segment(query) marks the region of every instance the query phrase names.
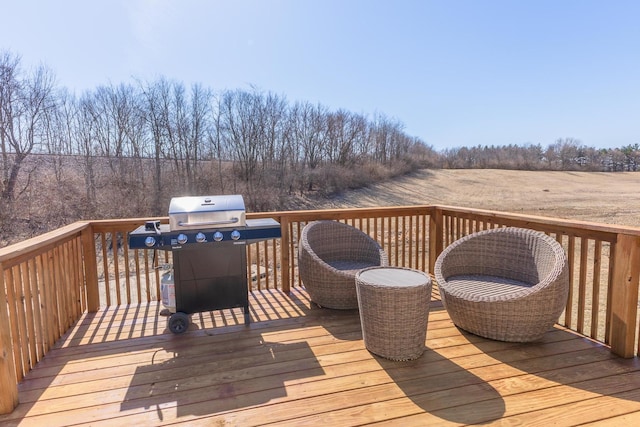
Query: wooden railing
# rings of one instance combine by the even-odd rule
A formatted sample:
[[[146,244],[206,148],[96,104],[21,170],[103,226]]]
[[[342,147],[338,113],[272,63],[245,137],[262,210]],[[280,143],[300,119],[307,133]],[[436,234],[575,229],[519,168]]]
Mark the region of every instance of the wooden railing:
[[[639,353],[638,336],[638,291],[640,271],[640,228],[616,226],[482,210],[440,206],[410,206],[404,207],[295,211],[247,214],[248,218],[274,217],[281,224],[282,238],[249,245],[247,249],[248,278],[251,290],[278,288],[287,291],[300,284],[297,272],[297,238],[306,223],[321,219],[339,220],[363,230],[379,242],[388,254],[391,264],[432,272],[437,257],[443,248],[459,238],[476,231],[503,226],[515,226],[539,230],[553,236],[565,249],[569,257],[571,289],[566,309],[558,323],[611,346],[611,351],[623,357],[634,357]],[[163,269],[172,263],[171,251],[129,250],[127,243],[127,233],[143,223],[146,219],[137,219],[79,222],[44,235],[0,250],[0,302],[0,335],[0,413],[11,412],[17,404],[17,384],[67,330],[86,312],[96,312],[99,307],[143,304],[160,299],[160,282]],[[166,223],[167,218],[156,218]]]
[[[47,234],[0,250],[0,391],[0,413],[10,413],[18,403],[17,384],[49,350],[60,337],[88,310],[87,301],[92,297],[93,287],[86,285],[95,281],[94,273],[95,257],[93,239],[89,223],[78,222]]]

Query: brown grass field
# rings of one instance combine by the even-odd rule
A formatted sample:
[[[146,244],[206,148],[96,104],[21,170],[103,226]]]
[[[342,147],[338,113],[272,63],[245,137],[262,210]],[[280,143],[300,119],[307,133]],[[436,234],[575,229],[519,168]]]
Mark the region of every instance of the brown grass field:
[[[421,204],[435,204],[478,208],[621,225],[640,226],[640,172],[613,173],[595,172],[493,170],[489,169],[464,169],[448,170],[421,170],[411,175],[371,186],[363,189],[346,192],[327,201],[315,203],[315,208],[394,206]]]

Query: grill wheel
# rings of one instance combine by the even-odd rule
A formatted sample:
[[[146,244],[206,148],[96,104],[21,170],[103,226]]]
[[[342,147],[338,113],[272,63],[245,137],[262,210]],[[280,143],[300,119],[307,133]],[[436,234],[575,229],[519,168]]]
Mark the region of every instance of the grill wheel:
[[[170,331],[175,334],[179,334],[183,333],[188,329],[190,322],[189,316],[182,312],[176,312],[170,316],[168,322],[168,326]]]

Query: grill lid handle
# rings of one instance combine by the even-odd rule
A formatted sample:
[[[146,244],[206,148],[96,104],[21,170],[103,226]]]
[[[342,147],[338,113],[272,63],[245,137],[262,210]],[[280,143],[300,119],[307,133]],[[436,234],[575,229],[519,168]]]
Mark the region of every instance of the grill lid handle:
[[[177,226],[184,227],[193,226],[198,227],[216,225],[233,224],[239,222],[239,217],[232,217],[231,219],[227,220],[210,221],[200,222],[185,222],[179,221]]]

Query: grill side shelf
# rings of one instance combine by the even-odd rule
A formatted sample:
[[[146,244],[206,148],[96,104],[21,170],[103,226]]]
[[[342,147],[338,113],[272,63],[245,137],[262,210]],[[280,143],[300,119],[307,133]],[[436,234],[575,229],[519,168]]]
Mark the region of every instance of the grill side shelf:
[[[129,249],[156,249],[171,250],[171,243],[169,229],[169,224],[160,224],[160,233],[147,230],[144,225],[137,228],[131,232],[128,233],[129,241]],[[146,246],[146,240],[149,236],[155,239],[155,244],[152,246]]]

